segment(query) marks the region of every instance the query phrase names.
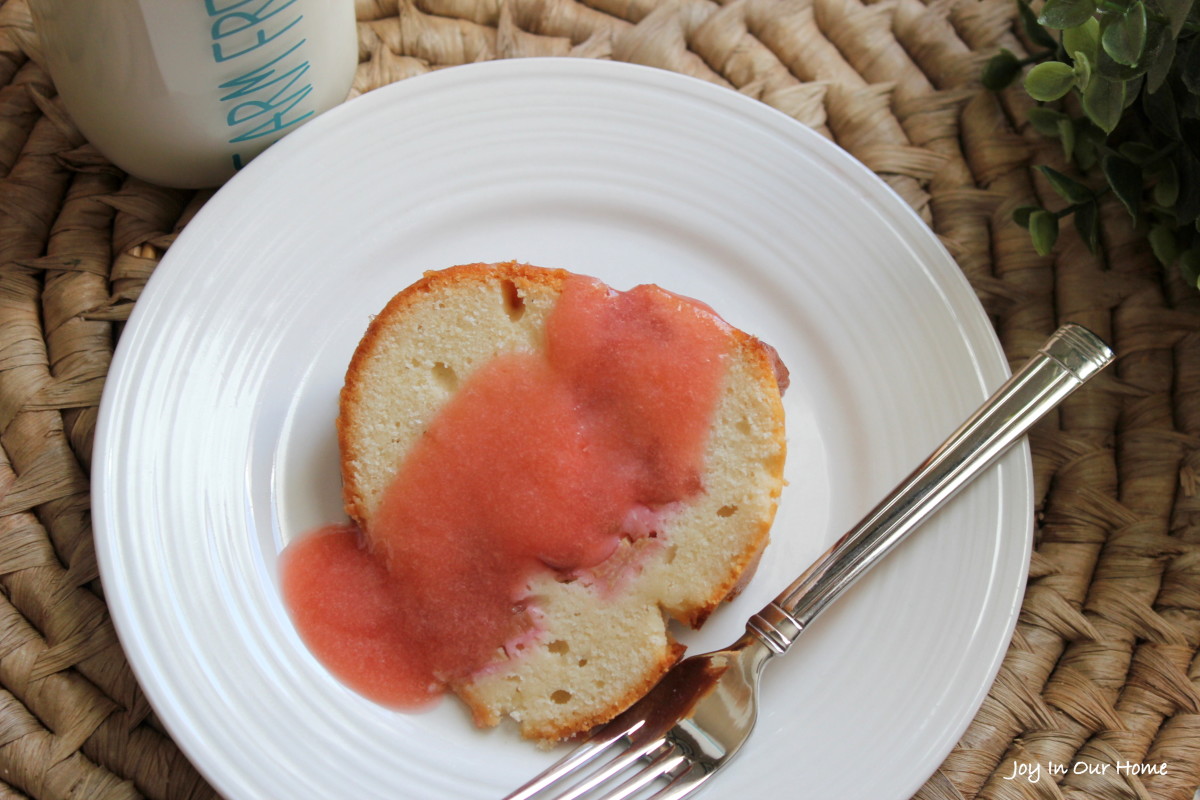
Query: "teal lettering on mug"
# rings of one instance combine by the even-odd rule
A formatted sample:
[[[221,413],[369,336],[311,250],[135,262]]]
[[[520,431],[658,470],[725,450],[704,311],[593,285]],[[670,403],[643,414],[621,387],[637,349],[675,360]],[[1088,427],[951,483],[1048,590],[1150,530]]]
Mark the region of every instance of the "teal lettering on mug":
[[[217,39],[254,28],[259,22],[254,25],[247,25],[232,31],[226,31],[218,36],[221,23],[226,17],[219,19],[213,26],[212,37],[214,41],[212,45],[214,60],[218,63],[228,61],[256,50],[279,37],[301,21],[302,15],[297,17],[285,26],[273,33],[269,33],[263,28],[258,28],[254,33],[253,39],[249,45],[232,52],[227,51]]]
[[[255,128],[229,140],[232,144],[249,141],[283,131],[289,127],[296,124],[313,115],[313,111],[309,110],[288,120],[285,115],[313,90],[309,85],[277,104],[254,102],[240,104],[229,113],[231,117],[244,107],[250,107],[251,112],[248,116],[241,118],[239,122],[244,122],[274,110],[281,109],[267,121]]]
[[[290,109],[301,99],[312,91],[312,85],[308,84],[290,95],[281,99],[282,92],[264,100],[253,100],[240,103],[232,108],[227,115],[227,124],[232,127],[246,123],[264,114],[286,106],[286,110]]]
[[[308,40],[301,40],[285,52],[268,62],[219,85],[218,89],[234,89],[220,98],[222,102],[241,98],[267,89],[291,77],[287,84],[279,92],[285,91],[302,75],[309,70],[310,63],[306,60],[288,70],[276,75],[275,65],[289,56],[302,46]]]
[[[218,8],[215,0],[205,0],[205,5],[209,16],[216,16],[254,1],[255,0],[236,0],[232,3],[223,7]]]
[[[248,12],[234,12],[226,9],[212,26],[212,36],[214,40],[227,37],[261,24],[272,17],[294,4],[295,0],[288,0],[275,8],[268,11],[274,0],[269,0],[256,10]],[[214,16],[210,9],[210,16]]]
[[[245,59],[250,66],[217,86],[230,137],[227,141],[234,146],[281,134],[315,114],[313,107],[301,105],[315,91],[309,76],[311,64],[304,54],[303,47],[308,39],[301,38],[297,41],[283,40],[259,57]],[[224,0],[204,0],[210,17],[215,19],[211,26],[212,50],[215,63],[226,62],[259,50],[287,33],[304,18],[302,14],[281,25],[280,12],[294,5],[297,0]],[[240,170],[247,159],[245,153],[235,152],[230,155],[233,166]],[[269,55],[274,49],[283,49],[277,55]]]

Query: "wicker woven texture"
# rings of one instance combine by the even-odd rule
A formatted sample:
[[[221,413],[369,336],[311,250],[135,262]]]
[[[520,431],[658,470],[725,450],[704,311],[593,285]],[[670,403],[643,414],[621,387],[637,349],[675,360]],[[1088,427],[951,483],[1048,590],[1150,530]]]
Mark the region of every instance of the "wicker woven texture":
[[[611,58],[675,70],[736,89],[786,112],[834,140],[882,176],[941,236],[985,304],[1011,361],[1023,361],[1061,321],[1082,322],[1115,344],[1116,368],[1068,402],[1033,434],[1038,537],[1020,622],[1000,673],[975,721],[918,798],[1192,798],[1200,781],[1200,298],[1157,267],[1115,201],[1102,206],[1102,249],[1094,256],[1067,230],[1054,256],[1040,258],[1008,217],[1013,207],[1036,198],[1053,207],[1056,199],[1030,164],[1059,164],[1058,146],[1027,130],[1028,99],[1018,88],[998,96],[978,88],[979,65],[1000,45],[1022,54],[1011,0],[762,0],[359,0],[360,63],[354,94],[431,69],[487,59],[541,55]],[[121,652],[99,586],[89,523],[88,476],[97,406],[115,339],[158,259],[208,194],[164,189],[125,177],[77,133],[44,71],[24,0],[0,4],[0,611],[0,797],[187,800],[214,796],[154,718]],[[1017,763],[1062,766],[1034,782],[1008,779]],[[1132,774],[1119,763],[1165,765],[1157,774]],[[397,787],[397,796],[419,795],[419,787]]]

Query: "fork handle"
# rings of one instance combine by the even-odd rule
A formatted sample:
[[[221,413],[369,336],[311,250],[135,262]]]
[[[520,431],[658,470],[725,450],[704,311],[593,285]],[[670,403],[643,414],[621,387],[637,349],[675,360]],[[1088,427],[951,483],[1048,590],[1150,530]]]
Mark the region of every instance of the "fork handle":
[[[1071,323],[1059,329],[1030,361],[1001,386],[986,402],[878,505],[773,601],[748,621],[747,629],[776,654],[784,654],[809,623],[910,533],[1025,434],[1033,424],[1113,359],[1113,351],[1089,330]]]

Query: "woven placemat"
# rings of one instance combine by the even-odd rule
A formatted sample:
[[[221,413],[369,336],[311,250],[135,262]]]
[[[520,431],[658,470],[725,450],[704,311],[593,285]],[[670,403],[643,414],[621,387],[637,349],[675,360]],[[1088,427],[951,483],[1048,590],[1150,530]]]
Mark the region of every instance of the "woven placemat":
[[[978,88],[979,65],[1000,46],[1025,52],[1012,27],[1013,0],[732,0],[359,0],[360,63],[354,94],[440,67],[482,60],[539,55],[611,58],[679,71],[741,91],[792,116],[834,140],[884,178],[939,234],[977,291],[1013,364],[1024,360],[1062,321],[1082,322],[1116,346],[1117,367],[1071,399],[1032,435],[1036,485],[1037,540],[1019,625],[990,695],[958,745],[917,798],[1192,798],[1200,781],[1200,298],[1158,267],[1115,200],[1101,205],[1103,248],[1094,255],[1068,230],[1052,257],[1039,257],[1009,217],[1012,208],[1036,199],[1053,207],[1056,198],[1030,164],[1060,162],[1059,146],[1027,130],[1030,101],[1019,88],[997,95]],[[157,722],[122,655],[99,586],[89,521],[88,479],[97,406],[116,337],[159,258],[209,194],[163,189],[127,177],[107,163],[74,129],[42,67],[25,0],[0,4],[0,610],[0,797],[188,800],[215,796]],[[1037,781],[1008,779],[1018,764],[1043,766]],[[418,787],[397,787],[397,796],[419,795]]]

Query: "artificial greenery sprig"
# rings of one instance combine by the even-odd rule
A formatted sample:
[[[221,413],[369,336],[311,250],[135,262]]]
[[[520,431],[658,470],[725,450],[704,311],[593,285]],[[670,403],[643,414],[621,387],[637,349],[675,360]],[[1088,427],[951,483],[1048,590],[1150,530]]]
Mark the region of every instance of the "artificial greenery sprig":
[[[1165,265],[1178,264],[1187,283],[1200,288],[1200,35],[1200,5],[1194,0],[1047,0],[1037,15],[1026,0],[1017,0],[1020,26],[1036,51],[1024,60],[1004,49],[988,61],[981,77],[986,88],[998,90],[1010,85],[1027,65],[1034,64],[1024,77],[1024,88],[1040,105],[1030,110],[1029,121],[1038,132],[1060,139],[1065,157],[1086,174],[1098,166],[1106,185],[1096,189],[1047,166],[1037,167],[1067,205],[1054,213],[1040,206],[1024,206],[1015,210],[1014,221],[1028,229],[1037,252],[1048,255],[1057,240],[1060,222],[1070,215],[1080,236],[1094,252],[1099,242],[1098,198],[1112,191],[1146,235],[1156,258]],[[1070,95],[1077,103],[1056,103]],[[1072,114],[1067,108],[1079,108],[1082,114]]]

